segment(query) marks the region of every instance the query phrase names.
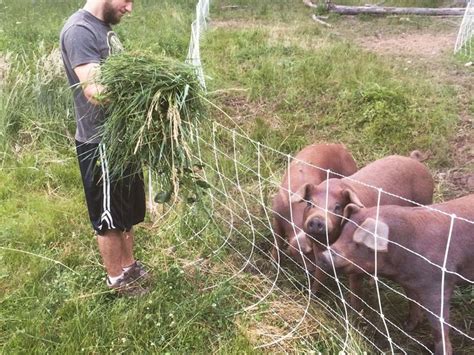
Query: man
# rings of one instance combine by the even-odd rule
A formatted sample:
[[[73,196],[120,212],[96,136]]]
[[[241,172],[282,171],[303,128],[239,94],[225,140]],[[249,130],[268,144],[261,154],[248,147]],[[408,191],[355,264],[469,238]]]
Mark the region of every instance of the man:
[[[96,83],[100,63],[110,55],[122,49],[121,43],[111,26],[119,23],[124,14],[132,12],[133,0],[87,0],[84,8],[79,10],[68,19],[61,32],[60,39],[62,57],[67,76],[73,91],[77,127],[75,136],[77,152],[90,220],[97,235],[98,245],[107,274],[106,282],[109,288],[116,290],[120,294],[133,295],[142,293],[146,290],[140,286],[140,280],[148,278],[148,273],[139,262],[134,259],[133,251],[134,237],[132,226],[143,221],[145,213],[145,195],[142,175],[125,176],[117,181],[109,181],[106,151],[107,142],[101,142],[99,127],[103,124],[105,117],[100,98],[106,88]]]

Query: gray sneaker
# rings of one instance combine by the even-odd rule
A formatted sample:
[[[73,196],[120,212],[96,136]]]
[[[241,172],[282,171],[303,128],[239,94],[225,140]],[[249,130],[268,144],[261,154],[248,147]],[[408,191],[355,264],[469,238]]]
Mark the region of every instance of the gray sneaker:
[[[151,277],[150,272],[146,270],[141,262],[137,260],[131,267],[130,269],[125,272],[124,273],[124,277],[131,280],[135,282],[144,283],[150,281]]]
[[[144,287],[138,282],[130,277],[126,272],[124,275],[114,283],[111,283],[108,277],[106,279],[107,285],[109,289],[114,290],[116,294],[120,296],[131,297],[141,296],[148,293],[149,289]]]

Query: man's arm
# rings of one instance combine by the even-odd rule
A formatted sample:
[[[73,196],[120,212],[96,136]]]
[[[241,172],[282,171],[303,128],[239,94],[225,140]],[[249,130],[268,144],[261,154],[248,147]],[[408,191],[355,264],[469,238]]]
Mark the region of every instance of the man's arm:
[[[85,96],[88,101],[94,105],[103,104],[105,101],[100,99],[100,95],[105,92],[105,87],[97,83],[97,79],[100,69],[99,63],[91,63],[77,66],[74,70],[80,82]]]

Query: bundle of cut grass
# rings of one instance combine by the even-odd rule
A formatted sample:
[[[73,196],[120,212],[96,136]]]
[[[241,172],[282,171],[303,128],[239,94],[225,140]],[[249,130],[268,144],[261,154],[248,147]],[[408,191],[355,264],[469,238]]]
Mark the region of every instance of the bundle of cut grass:
[[[202,102],[202,90],[192,66],[167,58],[140,53],[121,53],[110,57],[102,64],[99,82],[106,87],[106,112],[107,118],[102,128],[102,141],[106,142],[108,163],[111,177],[118,179],[126,174],[139,172],[145,164],[158,177],[162,190],[157,196],[158,202],[166,202],[173,192],[177,194],[179,187],[194,188],[197,178],[190,154],[190,150],[196,130],[196,125],[205,114]],[[204,186],[203,182],[198,179],[198,186]]]

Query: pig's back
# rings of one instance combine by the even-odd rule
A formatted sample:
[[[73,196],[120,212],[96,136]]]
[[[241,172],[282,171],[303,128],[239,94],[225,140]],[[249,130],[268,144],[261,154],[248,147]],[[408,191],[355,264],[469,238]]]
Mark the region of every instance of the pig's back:
[[[330,170],[339,175],[331,176],[331,178],[335,177],[339,178],[352,175],[357,171],[357,165],[353,157],[343,144],[312,144],[301,151],[299,155],[304,159],[306,157],[307,161],[314,165]],[[326,180],[326,175],[325,175],[322,181]],[[326,174],[325,170],[323,174]]]
[[[469,195],[464,197],[437,204],[431,205],[432,210],[420,207],[413,210],[422,212],[425,217],[424,226],[420,226],[420,233],[427,234],[425,238],[424,243],[428,249],[434,247],[439,249],[436,259],[438,265],[442,267],[447,247],[448,249],[448,255],[446,267],[448,271],[455,272],[474,282],[474,195]],[[456,281],[462,281],[460,278]]]
[[[466,196],[451,200],[445,202],[432,205],[433,209],[439,210],[446,213],[451,215],[454,214],[458,217],[469,220],[474,222],[474,193]]]
[[[453,216],[449,216],[449,221],[453,220],[453,226],[451,235],[451,239],[449,247],[448,260],[452,266],[453,270],[474,282],[474,198],[474,194],[463,197],[440,204],[433,205],[433,207]]]
[[[305,183],[310,183],[318,185],[327,178],[327,170],[334,172],[338,175],[330,174],[331,178],[339,178],[350,175],[357,171],[357,166],[352,156],[342,144],[312,144],[299,151],[290,164],[289,173],[287,168],[284,174],[281,185],[286,192],[290,185],[290,191],[295,192]]]
[[[350,177],[353,180],[361,182],[372,187],[379,188],[393,195],[382,194],[382,204],[392,204],[405,206],[409,206],[413,205],[411,201],[424,205],[431,204],[434,187],[434,182],[430,172],[426,166],[418,161],[412,158],[397,155],[393,155],[373,162],[361,169]],[[364,187],[365,190],[371,189],[372,195],[377,193],[376,189]],[[403,197],[401,200],[397,196]]]

